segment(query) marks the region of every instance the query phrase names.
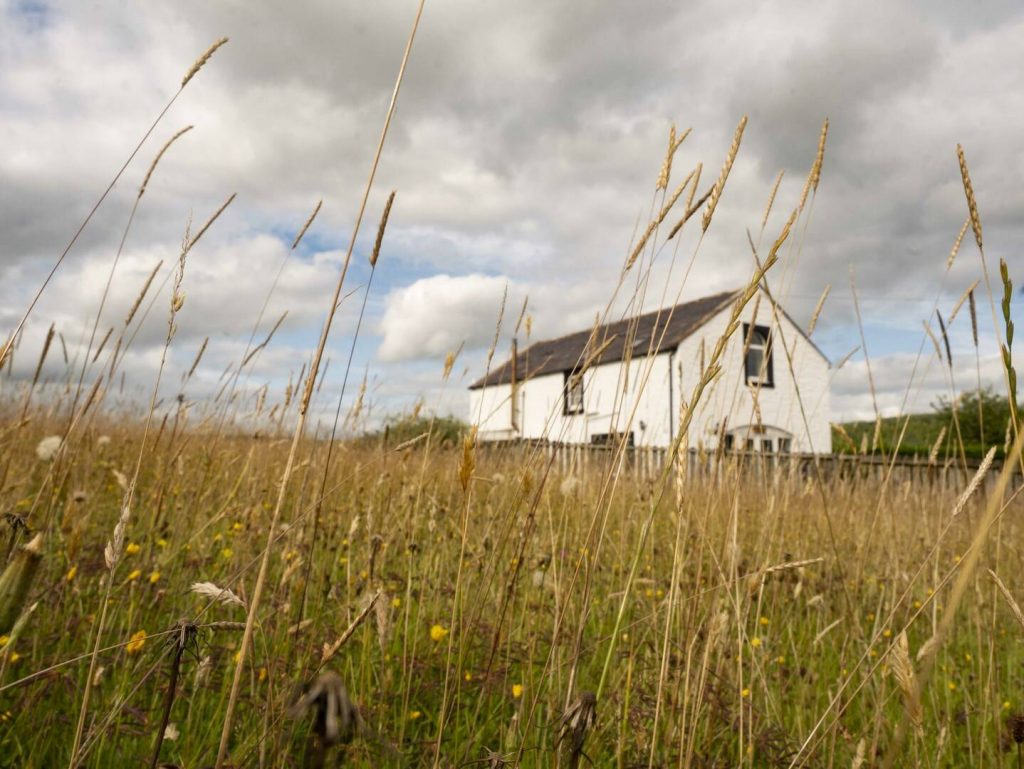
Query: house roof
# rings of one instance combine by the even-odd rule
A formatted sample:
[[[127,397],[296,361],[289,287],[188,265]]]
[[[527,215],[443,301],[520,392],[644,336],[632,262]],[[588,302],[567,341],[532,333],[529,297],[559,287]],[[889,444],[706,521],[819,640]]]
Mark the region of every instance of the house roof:
[[[728,291],[600,326],[595,334],[592,328],[549,340],[537,342],[517,354],[516,362],[516,380],[521,381],[538,376],[560,372],[571,372],[589,359],[593,352],[600,350],[600,355],[593,358],[592,364],[616,362],[627,358],[627,340],[631,342],[630,357],[646,355],[648,351],[657,354],[676,348],[681,342],[737,297],[739,291]],[[510,383],[512,376],[512,361],[510,359],[470,385],[471,389]],[[600,349],[609,340],[607,347]]]

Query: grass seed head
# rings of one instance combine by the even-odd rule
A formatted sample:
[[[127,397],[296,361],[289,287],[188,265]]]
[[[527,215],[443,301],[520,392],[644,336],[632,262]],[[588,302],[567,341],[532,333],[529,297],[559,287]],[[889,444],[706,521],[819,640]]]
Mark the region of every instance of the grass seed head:
[[[958,143],[957,148],[957,153],[965,195],[967,201],[969,212],[969,216],[971,224],[979,250],[983,248],[982,226],[965,156],[962,146]]]
[[[184,88],[187,84],[201,69],[218,49],[228,42],[230,38],[224,37],[214,42],[196,61],[195,61],[182,80],[181,87]]]

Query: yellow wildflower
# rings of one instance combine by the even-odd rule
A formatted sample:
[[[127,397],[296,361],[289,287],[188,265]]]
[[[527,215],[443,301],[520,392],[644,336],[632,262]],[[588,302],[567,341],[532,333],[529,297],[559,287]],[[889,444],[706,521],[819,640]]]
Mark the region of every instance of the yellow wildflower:
[[[221,551],[221,556],[225,559],[230,559],[233,554],[233,550],[230,548],[223,548]]]
[[[430,636],[433,641],[439,642],[445,638],[449,631],[440,625],[435,623],[430,630]]]
[[[757,648],[761,646],[761,639],[757,637],[753,637],[750,642],[752,647]]]
[[[128,654],[134,654],[140,652],[146,643],[147,634],[145,630],[139,630],[131,636],[129,642],[126,644],[125,649]]]
[[[268,676],[268,672],[266,667],[260,667],[258,675],[258,681],[261,683],[265,681]]]
[[[149,576],[149,580],[150,584],[155,584],[160,580],[161,575],[159,571],[153,571]]]
[[[68,571],[65,578],[67,582],[71,582],[75,577],[77,573],[77,565],[72,565]]]
[[[416,720],[420,718],[421,712],[417,710],[413,710],[408,713],[409,720]]]
[[[133,569],[128,575],[127,579],[130,581],[134,581],[138,579],[142,574],[141,569]]]
[[[401,604],[401,598],[399,597],[394,597],[391,602],[393,608],[400,608]]]
[[[138,553],[141,549],[140,545],[136,543],[128,543],[125,548],[125,555],[133,555]]]
[[[523,692],[523,686],[520,684],[513,684],[511,688],[512,695],[515,700],[521,697]]]
[[[759,620],[760,625],[764,627],[768,626],[770,623],[770,619],[765,616],[761,616]]]
[[[751,692],[749,688],[745,688],[741,690],[741,697],[745,699],[749,698],[751,696]]]
[[[156,543],[160,548],[164,548],[166,547],[168,543],[166,539],[162,538],[159,538]]]

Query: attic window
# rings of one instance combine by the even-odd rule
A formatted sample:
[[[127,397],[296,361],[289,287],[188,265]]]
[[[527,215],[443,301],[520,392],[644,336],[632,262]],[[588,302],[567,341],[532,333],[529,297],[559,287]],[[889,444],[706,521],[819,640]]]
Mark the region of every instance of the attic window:
[[[564,372],[563,399],[563,413],[567,415],[583,414],[584,410],[584,399],[583,380],[581,375],[571,372]]]
[[[771,337],[768,327],[744,324],[745,354],[745,380],[747,384],[767,388],[774,388],[774,382]]]

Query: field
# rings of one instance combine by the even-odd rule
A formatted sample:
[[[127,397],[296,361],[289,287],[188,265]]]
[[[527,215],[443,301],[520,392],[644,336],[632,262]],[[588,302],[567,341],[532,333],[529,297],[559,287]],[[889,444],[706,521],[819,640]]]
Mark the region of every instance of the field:
[[[985,500],[972,500],[954,517],[958,494],[918,488],[817,484],[780,477],[763,486],[743,481],[739,467],[723,466],[720,478],[688,483],[677,500],[674,483],[637,485],[625,471],[589,477],[550,477],[541,457],[483,453],[467,478],[473,455],[429,445],[406,449],[339,446],[317,516],[324,447],[303,444],[304,458],[277,530],[253,651],[246,663],[230,752],[232,766],[299,766],[315,751],[314,713],[291,711],[298,686],[329,670],[339,674],[363,724],[351,742],[328,756],[353,766],[457,766],[471,761],[551,766],[562,714],[581,690],[595,693],[597,719],[586,735],[585,752],[598,766],[869,766],[895,752],[895,766],[1001,765],[1006,719],[1024,707],[1022,629],[985,569],[1000,574],[1012,594],[1022,596],[1019,501],[999,510],[990,544],[970,550]],[[92,678],[89,712],[80,760],[85,766],[144,765],[170,703],[161,761],[188,768],[213,763],[254,572],[268,537],[272,511],[266,501],[287,459],[288,436],[241,437],[194,434],[166,425],[149,438],[122,561],[109,571],[101,555],[121,510],[124,478],[139,452],[140,431],[96,424],[72,451],[42,462],[34,451],[42,434],[28,429],[7,449],[13,511],[53,522],[31,590],[33,610],[4,651],[0,697],[5,761],[22,767],[66,764],[85,687]],[[923,691],[908,694],[900,665],[920,666],[914,658],[952,611],[956,611]],[[105,599],[109,603],[102,647],[90,677],[89,644]],[[220,601],[189,589],[202,581],[235,588],[239,600]],[[181,649],[177,621],[193,622],[196,638]],[[959,609],[951,604],[956,579],[967,579]],[[981,568],[961,570],[969,553],[979,555]],[[909,731],[898,753],[894,741],[900,729]],[[179,682],[173,699],[168,698],[170,676]],[[910,657],[897,643],[905,631]]]
[[[1015,395],[1008,269],[1001,262],[1002,344],[1010,429],[1002,431],[1004,467],[993,484],[987,473],[995,451],[981,430],[980,473],[940,484],[758,472],[734,457],[721,456],[710,477],[685,477],[668,462],[659,478],[640,479],[624,460],[600,468],[563,470],[530,448],[488,449],[473,432],[413,410],[401,431],[358,434],[361,391],[334,441],[307,424],[335,311],[351,287],[344,284],[359,229],[356,225],[315,352],[287,390],[246,390],[243,368],[270,340],[248,347],[218,396],[194,403],[187,389],[203,350],[177,383],[165,365],[180,314],[189,310],[184,286],[189,253],[233,198],[204,223],[188,231],[171,273],[169,305],[154,305],[147,283],[117,333],[95,336],[59,379],[40,379],[44,360],[59,350],[52,331],[39,352],[16,345],[32,304],[1,350],[0,489],[5,560],[0,595],[0,764],[23,767],[581,767],[871,767],[1024,766],[1024,533],[1020,498],[1021,438]],[[700,164],[670,193],[671,160],[682,141],[673,128],[646,229],[639,227],[613,298],[635,284],[639,305],[672,221],[708,232],[744,135],[743,117],[716,179],[700,181]],[[686,396],[671,452],[683,449],[694,408],[720,372],[721,354],[744,305],[763,294],[786,245],[786,269],[797,269],[796,231],[806,230],[820,178],[828,128],[827,120],[799,204],[754,257],[727,333],[702,363],[699,386]],[[139,322],[154,306],[167,331],[162,358],[143,402],[118,401],[119,368]],[[980,220],[963,151],[959,153],[968,216],[948,264],[970,229],[987,275]],[[404,59],[356,222],[361,224],[405,68]],[[933,445],[931,457],[954,468],[968,453],[962,439]],[[890,422],[883,442],[857,438],[876,457],[899,450],[900,435]],[[16,378],[10,356],[38,356],[35,378]],[[183,89],[226,41],[220,41],[187,70]],[[379,257],[392,198],[383,212],[370,264]],[[458,355],[454,350],[437,375],[446,382]],[[148,169],[137,203],[170,139]]]

